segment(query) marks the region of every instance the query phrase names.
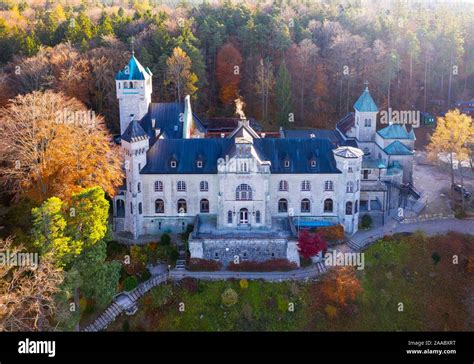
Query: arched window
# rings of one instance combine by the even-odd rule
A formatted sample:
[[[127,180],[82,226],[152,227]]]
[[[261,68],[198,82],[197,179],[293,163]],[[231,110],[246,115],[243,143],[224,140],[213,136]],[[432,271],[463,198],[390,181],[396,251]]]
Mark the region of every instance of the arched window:
[[[203,213],[209,213],[209,201],[206,199],[201,199],[200,204],[200,212]]]
[[[139,202],[138,207],[139,214],[142,214],[143,210],[142,212],[142,202]]]
[[[177,184],[177,191],[184,192],[186,191],[186,185],[185,181],[178,181]]]
[[[303,182],[302,180],[301,186],[301,190],[304,191],[309,191],[311,190],[311,186],[309,181],[305,180]]]
[[[125,205],[124,200],[118,199],[116,202],[116,216],[119,217],[124,217],[125,215]]]
[[[252,190],[250,186],[246,184],[242,184],[238,186],[236,190],[236,200],[252,200]]]
[[[324,202],[324,212],[326,213],[333,212],[333,200],[331,199],[326,199]]]
[[[279,191],[288,191],[288,182],[284,180],[281,180],[279,183]]]
[[[301,212],[304,213],[309,213],[311,210],[311,204],[309,199],[303,199],[301,202]]]
[[[358,208],[359,202],[360,201],[356,200],[354,206],[354,213],[358,213]]]
[[[187,213],[187,205],[186,200],[182,199],[179,199],[177,203],[177,211],[180,215],[181,214]]]
[[[164,213],[165,211],[164,205],[164,201],[162,199],[159,199],[155,200],[155,213]]]
[[[349,193],[355,192],[354,191],[354,185],[352,181],[348,181],[350,182],[347,182],[346,188],[346,192]]]
[[[278,212],[280,213],[284,213],[288,212],[288,201],[285,199],[280,199],[278,203]]]
[[[325,188],[324,186],[325,191],[333,191],[334,187],[333,186],[333,181],[327,180],[329,181],[325,181]]]
[[[352,215],[352,201],[351,203],[350,201],[346,203],[346,215]]]
[[[141,191],[141,184],[139,181],[137,184],[137,190],[139,194]]]
[[[261,214],[259,210],[257,210],[256,213],[256,223],[259,224],[261,223]]]
[[[200,191],[208,191],[208,182],[206,181],[201,181],[200,184]]]
[[[227,222],[228,224],[232,224],[233,219],[232,215],[232,211],[229,210],[227,214]]]
[[[163,182],[161,181],[155,181],[154,186],[154,191],[157,192],[162,192],[163,190]]]

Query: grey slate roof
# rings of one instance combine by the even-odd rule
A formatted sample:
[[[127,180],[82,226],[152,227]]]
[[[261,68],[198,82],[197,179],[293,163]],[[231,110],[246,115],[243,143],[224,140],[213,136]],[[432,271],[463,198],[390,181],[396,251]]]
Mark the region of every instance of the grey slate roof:
[[[121,139],[126,141],[129,142],[135,142],[141,140],[147,139],[148,137],[147,133],[144,130],[141,126],[138,121],[134,120],[128,125],[128,126],[121,137]]]
[[[347,133],[355,124],[355,114],[352,112],[350,112],[341,119],[336,125],[337,129],[338,129],[345,135],[347,135]]]
[[[233,148],[234,139],[228,138],[219,138],[201,139],[158,139],[147,153],[147,165],[141,170],[141,174],[217,174],[217,162],[219,158],[225,158],[226,154]],[[332,150],[332,143],[327,139],[319,139],[315,138],[307,139],[296,138],[290,139],[262,138],[264,139],[254,139],[254,146],[258,155],[263,159],[271,162],[270,173],[342,173],[337,169]],[[312,156],[316,156],[317,161],[315,169],[311,167],[310,160]],[[203,168],[197,168],[197,155],[203,162]],[[172,168],[170,162],[172,158],[176,158],[177,162],[176,168]],[[287,157],[290,161],[290,167],[284,167],[283,161]]]
[[[182,138],[183,128],[184,123],[180,121],[180,114],[184,112],[184,102],[169,102],[167,103],[151,103],[148,110],[147,114],[141,119],[140,124],[153,141],[154,140],[155,134],[152,125],[152,119],[155,119],[155,128],[159,128],[166,138],[177,139]],[[204,133],[205,130],[200,119],[193,112],[194,123],[195,127]]]

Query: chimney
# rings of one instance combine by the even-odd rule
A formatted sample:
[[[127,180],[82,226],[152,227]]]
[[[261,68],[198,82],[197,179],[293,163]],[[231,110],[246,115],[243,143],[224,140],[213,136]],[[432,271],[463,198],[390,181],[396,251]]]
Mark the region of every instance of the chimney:
[[[261,138],[265,138],[266,134],[267,133],[261,133]]]
[[[225,133],[221,133],[220,136],[221,134],[221,138],[225,138]]]
[[[161,131],[161,129],[160,128],[156,128],[155,131],[155,137],[158,137]],[[152,120],[154,120],[153,118]]]
[[[152,128],[155,128],[156,119],[154,118],[152,118],[151,121]]]

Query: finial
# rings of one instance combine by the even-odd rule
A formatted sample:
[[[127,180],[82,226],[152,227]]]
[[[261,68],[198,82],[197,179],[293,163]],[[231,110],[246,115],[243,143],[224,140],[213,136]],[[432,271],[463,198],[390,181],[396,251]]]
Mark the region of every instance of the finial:
[[[368,90],[368,83],[370,83],[366,80],[364,81],[365,89]]]

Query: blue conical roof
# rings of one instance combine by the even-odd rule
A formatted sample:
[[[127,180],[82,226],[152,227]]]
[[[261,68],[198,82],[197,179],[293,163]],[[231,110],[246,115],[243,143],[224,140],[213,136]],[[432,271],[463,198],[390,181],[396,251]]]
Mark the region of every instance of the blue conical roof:
[[[377,112],[378,108],[371,96],[368,87],[366,87],[364,91],[357,101],[356,101],[354,105],[354,109],[360,112]]]
[[[116,80],[145,80],[149,76],[153,75],[152,74],[148,67],[146,68],[143,67],[133,54],[132,55],[128,64],[124,69],[119,71],[116,76]]]

